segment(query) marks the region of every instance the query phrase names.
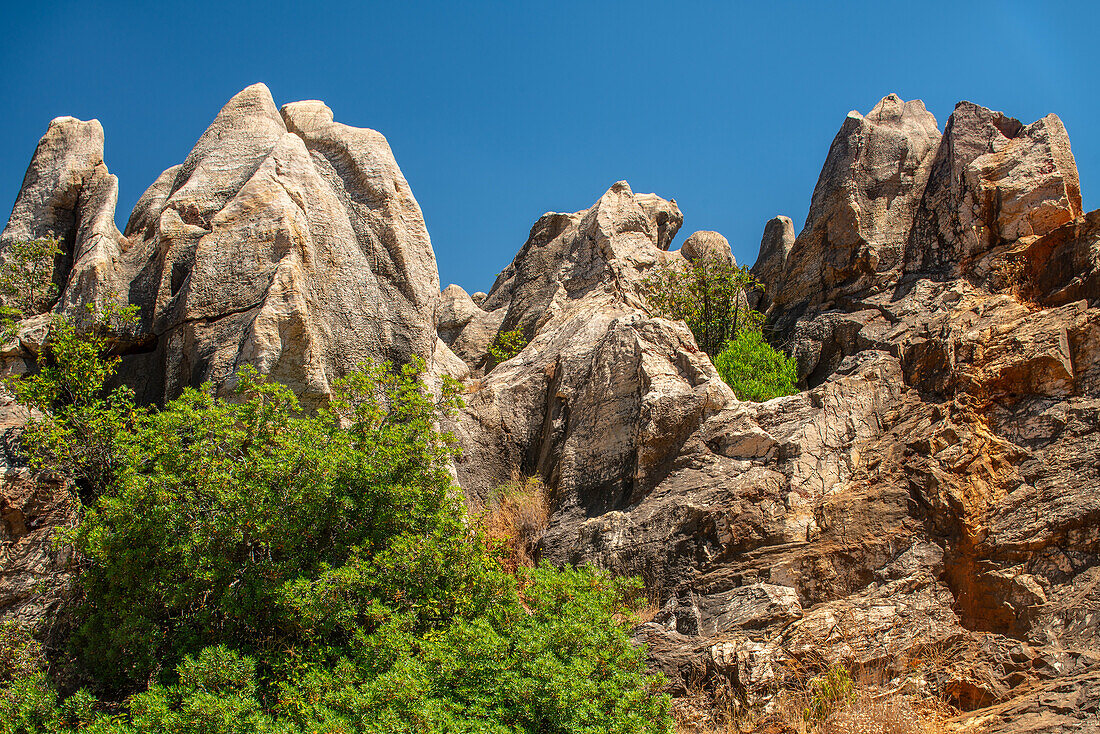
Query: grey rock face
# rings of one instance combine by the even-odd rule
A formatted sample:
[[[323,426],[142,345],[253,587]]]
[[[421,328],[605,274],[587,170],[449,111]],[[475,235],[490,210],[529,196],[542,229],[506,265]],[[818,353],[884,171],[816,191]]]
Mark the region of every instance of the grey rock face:
[[[851,111],[832,144],[816,186],[806,224],[789,252],[782,282],[771,290],[776,323],[786,331],[806,309],[826,309],[848,295],[891,285],[901,271],[915,211],[921,200],[940,138],[935,120],[919,100],[905,102],[892,94],[882,99],[866,117]]]
[[[773,300],[773,293],[779,285],[786,266],[787,259],[795,241],[795,234],[792,220],[788,217],[780,215],[773,218],[766,223],[760,244],[758,256],[751,270],[752,275],[762,284],[763,289],[749,294],[751,306],[762,313],[766,313]]]
[[[113,225],[118,183],[102,164],[103,134],[98,122],[82,123],[67,117],[54,122],[39,147],[4,238],[56,235],[64,239],[71,266],[63,263],[57,277],[63,288],[60,309],[74,309],[94,299],[114,298],[140,304],[142,321],[134,340],[148,346],[125,361],[124,374],[146,401],[161,401],[177,395],[184,387],[210,381],[227,390],[238,368],[248,364],[290,385],[308,405],[324,400],[333,381],[367,358],[405,362],[417,355],[431,362],[436,340],[433,308],[438,295],[438,274],[423,216],[382,135],[332,122],[332,112],[319,101],[288,104],[280,115],[265,85],[253,85],[230,99],[181,165],[166,170],[138,201],[123,236]]]
[[[1076,171],[1063,127],[1053,115],[1027,126],[966,102],[956,109],[942,137],[922,104],[887,96],[865,117],[852,112],[832,144],[799,237],[786,217],[768,222],[754,273],[766,286],[761,302],[797,360],[805,392],[759,404],[738,402],[684,326],[651,314],[640,285],[651,269],[724,243],[720,235],[697,232],[679,253],[666,251],[684,219],[675,202],[616,183],[586,211],[545,214],[488,294],[469,294],[453,285],[441,293],[422,215],[380,134],[339,125],[321,102],[295,103],[278,112],[265,88],[256,85],[230,100],[184,163],[162,174],[137,204],[123,235],[113,227],[116,184],[102,163],[102,135],[95,123],[56,120],[39,146],[3,242],[52,234],[66,242],[67,260],[57,263],[62,311],[94,299],[124,296],[141,305],[144,352],[127,356],[127,368],[151,401],[208,378],[225,390],[236,367],[250,363],[292,385],[308,402],[324,400],[330,382],[362,358],[426,358],[432,380],[446,373],[466,380],[466,407],[452,427],[463,449],[455,474],[473,502],[516,474],[538,475],[551,490],[552,516],[539,550],[552,563],[585,563],[643,577],[662,609],[636,633],[679,692],[696,679],[728,679],[746,701],[766,707],[793,667],[820,660],[872,667],[900,686],[916,680],[970,712],[955,722],[962,731],[986,721],[995,731],[1088,731],[1100,672],[1100,499],[1100,218],[1082,212]],[[48,556],[48,529],[72,518],[59,493],[38,496],[10,472],[0,487],[4,564],[0,572],[0,613],[32,620],[49,614],[55,595],[35,596],[38,580],[65,581],[64,559]],[[528,344],[512,359],[492,365],[486,352],[498,332],[521,330]],[[41,343],[41,322],[28,321],[6,357],[12,370]],[[940,672],[919,665],[930,649],[950,652]]]

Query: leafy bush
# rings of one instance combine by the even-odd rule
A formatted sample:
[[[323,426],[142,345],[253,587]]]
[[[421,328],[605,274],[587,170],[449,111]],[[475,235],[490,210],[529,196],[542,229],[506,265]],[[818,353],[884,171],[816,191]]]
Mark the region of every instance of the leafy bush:
[[[107,385],[120,363],[120,357],[109,355],[110,335],[133,321],[135,309],[91,305],[81,319],[55,315],[48,325],[46,342],[37,357],[37,369],[31,373],[6,379],[3,383],[29,413],[23,429],[23,444],[32,468],[47,474],[67,479],[78,488],[83,499],[88,500],[100,495],[112,480],[122,461],[116,440],[140,412],[134,404],[132,391],[123,386],[109,392]]]
[[[55,239],[44,238],[30,241],[15,241],[9,244],[4,253],[4,267],[0,268],[0,294],[4,302],[0,310],[0,317],[9,323],[6,338],[12,336],[10,325],[16,320],[42,313],[49,309],[58,294],[58,287],[53,281],[53,266],[56,256],[60,254],[60,243]]]
[[[692,332],[699,347],[712,357],[716,355],[726,342],[733,338],[742,330],[758,328],[763,316],[749,308],[745,293],[747,289],[762,287],[747,269],[708,253],[691,262],[686,261],[658,264],[644,281],[647,299],[654,308],[667,318],[684,321]]]
[[[517,329],[506,332],[502,331],[498,333],[489,347],[489,354],[492,364],[499,364],[517,355],[526,346],[528,342],[522,329]]]
[[[7,682],[31,675],[42,667],[44,660],[42,649],[29,630],[14,620],[0,622],[0,682]]]
[[[94,331],[67,331],[63,321],[48,364],[14,384],[17,394],[40,413],[41,430],[30,431],[40,468],[82,480],[86,486],[83,521],[71,536],[80,560],[78,627],[71,644],[78,669],[101,700],[83,690],[61,701],[41,669],[0,684],[0,734],[82,731],[104,734],[156,731],[183,734],[257,732],[618,732],[632,734],[669,731],[668,699],[656,692],[660,679],[645,674],[643,651],[631,644],[629,632],[638,585],[592,570],[538,568],[509,573],[505,551],[469,518],[447,471],[452,440],[436,428],[440,412],[455,403],[453,385],[438,402],[423,389],[418,366],[368,365],[335,385],[331,404],[306,416],[292,392],[245,369],[231,401],[212,397],[207,390],[189,390],[159,411],[137,410],[129,393],[103,389],[114,368]],[[82,426],[96,426],[102,450],[90,457],[75,450]],[[10,634],[13,666],[35,658],[15,650],[23,638]],[[75,370],[87,368],[86,384],[74,384]]]
[[[759,330],[742,330],[730,341],[714,359],[714,364],[719,374],[741,400],[763,401],[780,396],[797,393],[797,376],[795,360],[770,345]]]

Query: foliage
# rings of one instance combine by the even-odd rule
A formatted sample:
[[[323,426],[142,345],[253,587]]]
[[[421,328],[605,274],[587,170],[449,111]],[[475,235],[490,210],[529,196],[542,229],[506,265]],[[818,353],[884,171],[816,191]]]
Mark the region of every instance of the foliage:
[[[124,386],[109,392],[107,383],[114,375],[120,360],[118,356],[109,356],[110,334],[133,321],[135,311],[132,307],[120,308],[110,304],[102,307],[90,306],[82,319],[56,316],[51,319],[45,344],[37,356],[37,371],[5,380],[5,385],[28,412],[23,431],[23,443],[32,469],[73,481],[85,501],[103,492],[119,469],[121,459],[117,438],[133,422],[139,411],[134,404],[132,391]]]
[[[290,389],[261,380],[252,369],[240,373],[237,401],[223,401],[191,389],[161,411],[141,418],[122,440],[125,467],[112,488],[86,515],[77,535],[77,546],[90,565],[84,579],[86,618],[76,637],[86,664],[100,682],[121,689],[134,688],[204,646],[232,641],[237,649],[273,665],[275,650],[300,649],[314,637],[330,646],[344,643],[355,628],[369,630],[394,617],[421,631],[433,616],[454,613],[450,595],[465,583],[472,564],[456,497],[445,469],[446,439],[433,429],[434,406],[417,381],[414,365],[397,372],[383,365],[368,367],[335,385],[333,403],[313,417],[304,417]],[[334,618],[331,604],[361,601],[363,610],[342,609]],[[407,594],[415,583],[425,595],[412,601]]]
[[[808,704],[803,712],[803,717],[807,722],[822,721],[835,709],[840,705],[851,701],[854,697],[854,683],[848,670],[840,665],[832,665],[823,674],[810,680],[807,691],[809,699]]]
[[[437,429],[439,413],[456,403],[450,390],[437,401],[423,389],[420,366],[368,365],[334,386],[333,402],[313,415],[304,414],[291,391],[245,370],[231,401],[212,397],[207,390],[189,390],[159,411],[134,410],[130,395],[104,394],[103,385],[112,368],[93,332],[83,331],[53,350],[53,369],[25,379],[21,398],[43,408],[51,426],[70,437],[74,404],[109,414],[109,471],[99,471],[73,539],[81,560],[79,627],[71,641],[78,668],[100,699],[83,690],[61,701],[41,670],[0,685],[0,732],[174,732],[178,734],[317,731],[354,733],[411,732],[668,732],[668,699],[656,692],[661,680],[645,674],[643,650],[631,644],[629,633],[638,585],[589,569],[532,568],[509,573],[501,548],[468,516],[446,469],[452,441]],[[92,371],[89,389],[71,383],[68,376],[82,362]],[[81,456],[51,450],[59,465],[80,464]]]
[[[712,254],[706,254],[690,261],[662,263],[654,267],[644,282],[647,298],[651,305],[667,318],[684,321],[692,332],[699,347],[712,357],[742,330],[758,328],[763,317],[748,307],[745,291],[763,288],[747,269]]]
[[[117,368],[120,358],[109,355],[112,334],[134,322],[136,307],[119,307],[109,300],[104,304],[89,304],[84,313],[71,316],[50,315],[45,324],[45,338],[37,354],[35,369],[30,374],[5,378],[4,385],[28,412],[23,431],[23,443],[31,469],[71,481],[86,500],[103,492],[118,464],[114,440],[132,418],[135,411],[132,392],[124,388],[108,393],[107,385]],[[49,239],[13,242],[6,248],[0,270],[0,293],[5,303],[0,309],[0,326],[6,340],[16,336],[19,320],[46,311],[57,296],[57,286],[52,281],[54,260],[60,253],[59,242]]]
[[[43,665],[43,653],[40,645],[33,637],[28,629],[13,620],[0,622],[0,682],[7,682],[30,675]]]
[[[499,364],[517,355],[529,343],[521,327],[514,330],[498,332],[488,351],[493,364]]]
[[[763,401],[780,396],[797,393],[796,361],[770,345],[759,330],[745,330],[739,331],[732,340],[728,342],[714,359],[714,364],[719,374],[741,400]]]
[[[46,311],[57,297],[58,289],[53,280],[53,266],[56,256],[60,254],[60,243],[53,239],[45,238],[27,241],[15,241],[9,244],[4,253],[4,263],[0,270],[0,295],[5,303],[0,308],[0,317],[6,324],[6,339],[13,335],[11,327],[14,322]]]

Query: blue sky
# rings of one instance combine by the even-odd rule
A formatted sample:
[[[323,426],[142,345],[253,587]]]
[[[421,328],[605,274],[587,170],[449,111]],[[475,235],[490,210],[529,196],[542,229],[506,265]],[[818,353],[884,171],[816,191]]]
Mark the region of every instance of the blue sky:
[[[616,179],[678,201],[686,217],[677,243],[697,229],[717,229],[729,238],[740,263],[753,262],[765,220],[778,213],[790,215],[800,229],[827,148],[848,110],[868,111],[886,93],[923,99],[942,127],[956,102],[965,98],[1030,122],[1051,111],[1060,115],[1071,134],[1087,209],[1100,206],[1100,116],[1098,4],[1048,2],[949,3],[621,2],[229,2],[7,2],[0,11],[0,201],[6,218],[37,140],[55,115],[100,119],[106,130],[106,164],[120,179],[119,223],[159,172],[181,160],[227,99],[250,83],[265,81],[278,103],[322,98],[341,122],[384,132],[427,218],[443,283],[458,282],[470,291],[486,289],[522,244],[532,223],[544,212],[587,208]]]

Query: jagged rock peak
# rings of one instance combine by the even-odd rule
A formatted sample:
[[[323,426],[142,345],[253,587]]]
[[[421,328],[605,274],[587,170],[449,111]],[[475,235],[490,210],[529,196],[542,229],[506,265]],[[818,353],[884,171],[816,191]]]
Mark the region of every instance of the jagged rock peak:
[[[972,262],[997,246],[1027,237],[1043,235],[1083,214],[1078,172],[1064,125],[1053,113],[1027,126],[1003,114],[965,101],[957,105],[948,122],[915,223],[913,240],[909,251],[907,269],[914,272],[929,269],[947,269],[960,273],[970,268]]]
[[[773,300],[773,292],[778,285],[786,267],[787,259],[795,241],[795,235],[793,223],[789,216],[778,215],[767,222],[762,235],[757,258],[750,272],[763,285],[763,291],[758,291],[749,294],[752,306],[765,313]]]
[[[76,250],[78,227],[81,221],[90,218],[90,213],[81,213],[88,208],[88,202],[80,200],[85,187],[97,188],[109,175],[103,162],[104,132],[99,120],[83,121],[66,116],[53,119],[34,152],[8,222],[0,237],[0,254],[14,241],[50,238],[60,240],[63,253],[55,264],[54,280],[61,289],[66,284]]]
[[[559,311],[570,309],[584,296],[596,290],[611,299],[619,299],[638,306],[643,301],[636,288],[646,270],[670,254],[667,249],[683,222],[683,216],[674,200],[666,200],[654,194],[635,194],[626,181],[619,181],[612,185],[591,208],[570,214],[547,212],[533,225],[528,238],[512,262],[498,277],[481,307],[487,312],[508,306],[502,329],[521,328],[530,336]]]
[[[825,308],[839,298],[874,287],[882,287],[895,277],[888,274],[900,271],[915,212],[926,183],[940,136],[935,118],[919,100],[904,102],[894,93],[883,98],[866,116],[851,111],[834,139],[813,193],[807,222],[790,250],[782,282],[772,291],[773,309],[778,309],[781,326],[786,328],[809,307]]]
[[[17,237],[62,235],[71,264],[62,262],[58,279],[64,287],[60,308],[73,308],[95,297],[127,298],[141,307],[140,354],[129,355],[121,369],[145,401],[172,398],[185,386],[209,380],[226,389],[238,368],[248,363],[292,386],[308,404],[325,399],[331,381],[367,357],[403,362],[418,354],[430,362],[437,342],[433,312],[439,293],[437,268],[421,211],[382,134],[333,122],[332,112],[320,102],[292,103],[280,114],[266,85],[255,84],[239,92],[221,109],[182,164],[166,170],[139,199],[123,235],[113,226],[118,183],[102,163],[103,133],[98,122],[82,123],[65,117],[52,124],[33,160],[3,241]]]

